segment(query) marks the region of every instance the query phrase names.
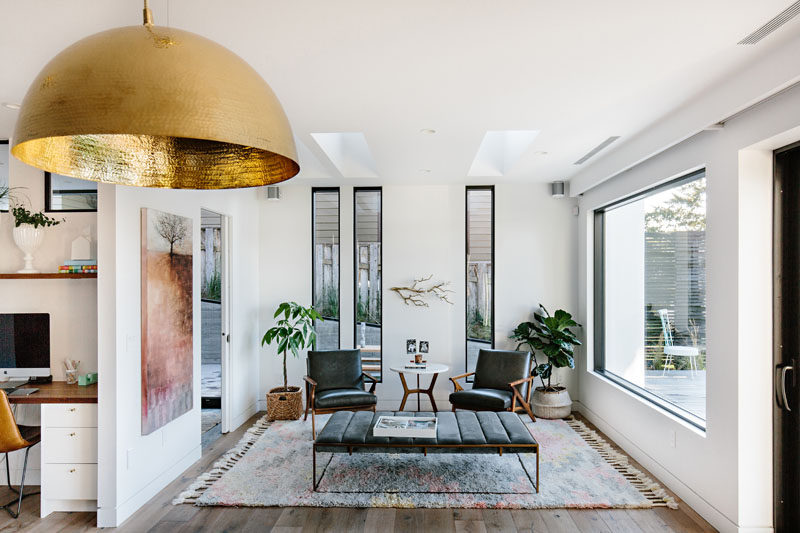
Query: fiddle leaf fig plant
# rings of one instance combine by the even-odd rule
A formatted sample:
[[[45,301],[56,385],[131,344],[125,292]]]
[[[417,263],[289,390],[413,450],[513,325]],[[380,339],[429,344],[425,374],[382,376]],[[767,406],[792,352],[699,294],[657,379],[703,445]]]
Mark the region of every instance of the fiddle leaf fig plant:
[[[283,302],[278,307],[274,314],[273,318],[282,317],[264,335],[261,342],[262,346],[277,343],[278,354],[282,354],[283,360],[284,391],[289,392],[287,373],[287,353],[291,353],[295,357],[299,357],[299,352],[304,348],[313,346],[316,340],[316,332],[313,324],[313,320],[323,320],[322,316],[311,306],[306,308],[294,302]]]
[[[517,350],[526,345],[534,355],[534,362],[535,366],[533,372],[541,378],[545,391],[559,390],[551,385],[551,381],[553,368],[569,367],[574,369],[574,346],[582,345],[570,328],[582,326],[572,319],[571,313],[558,309],[552,317],[545,308],[540,305],[542,313],[534,313],[534,321],[520,323],[509,338],[518,341]],[[537,350],[547,358],[547,362],[539,364],[535,356]]]

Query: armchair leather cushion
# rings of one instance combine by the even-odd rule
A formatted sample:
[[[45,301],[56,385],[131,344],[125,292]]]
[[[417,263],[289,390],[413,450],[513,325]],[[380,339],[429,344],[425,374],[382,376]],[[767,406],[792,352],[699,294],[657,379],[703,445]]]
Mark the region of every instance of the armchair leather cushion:
[[[334,389],[364,388],[364,382],[362,374],[362,366],[360,350],[327,350],[323,351],[309,351],[307,361],[308,375],[317,382],[316,392]]]
[[[477,410],[495,410],[500,411],[511,408],[512,402],[512,393],[510,389],[502,390],[487,388],[474,388],[470,390],[464,390],[456,392],[450,394],[449,399],[452,405],[458,408]]]
[[[368,406],[377,404],[377,398],[375,394],[370,393],[358,388],[347,388],[343,389],[331,389],[315,393],[315,407],[323,409],[345,407]]]
[[[509,383],[530,377],[532,360],[530,352],[480,349],[476,364],[473,388],[486,389],[510,390]],[[527,383],[520,387],[520,392],[524,398],[527,392]]]

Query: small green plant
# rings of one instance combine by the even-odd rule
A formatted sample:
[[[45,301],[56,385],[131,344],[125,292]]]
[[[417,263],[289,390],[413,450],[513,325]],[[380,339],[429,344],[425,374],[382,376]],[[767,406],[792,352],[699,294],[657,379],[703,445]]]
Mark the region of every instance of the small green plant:
[[[574,346],[582,344],[569,328],[582,326],[572,319],[572,315],[563,310],[557,310],[552,317],[545,308],[539,305],[544,314],[534,313],[535,322],[523,322],[517,326],[510,338],[518,341],[517,349],[527,345],[533,354],[537,350],[543,353],[547,358],[547,362],[540,364],[535,361],[534,373],[542,379],[545,391],[554,391],[559,389],[551,385],[552,372],[553,368],[567,367],[574,368]]]
[[[41,212],[33,213],[23,206],[21,205],[15,205],[11,210],[15,220],[15,228],[25,224],[33,225],[34,228],[43,227],[48,227],[57,225],[64,221],[62,218],[61,220],[54,218],[48,217]]]
[[[300,350],[313,346],[316,340],[316,332],[313,324],[314,320],[323,320],[322,316],[311,306],[307,308],[300,305],[295,302],[283,302],[278,306],[273,318],[281,317],[274,326],[267,331],[262,339],[262,346],[271,344],[274,340],[277,344],[277,352],[283,356],[283,370],[284,384],[283,391],[288,392],[287,363],[287,353],[291,352],[294,357],[299,357]]]

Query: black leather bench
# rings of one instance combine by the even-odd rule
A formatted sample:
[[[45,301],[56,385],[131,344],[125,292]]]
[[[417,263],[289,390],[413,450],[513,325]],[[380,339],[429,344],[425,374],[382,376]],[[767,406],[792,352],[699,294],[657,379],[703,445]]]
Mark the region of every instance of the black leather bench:
[[[316,473],[316,452],[341,453],[413,453],[500,453],[536,453],[536,492],[539,493],[539,446],[518,414],[510,412],[475,412],[467,411],[434,413],[430,412],[360,412],[340,411],[333,414],[315,440],[313,447],[313,490],[317,489],[319,483]],[[427,438],[374,437],[373,428],[379,417],[384,415],[391,415],[413,417],[434,417],[438,419],[437,438]]]

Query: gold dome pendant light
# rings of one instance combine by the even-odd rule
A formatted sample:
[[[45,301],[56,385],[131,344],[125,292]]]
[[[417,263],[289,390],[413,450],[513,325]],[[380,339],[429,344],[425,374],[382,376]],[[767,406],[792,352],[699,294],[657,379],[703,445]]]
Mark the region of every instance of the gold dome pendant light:
[[[217,43],[187,31],[153,25],[151,13],[145,0],[144,25],[116,28],[84,38],[61,52],[44,67],[28,90],[20,110],[13,138],[12,153],[23,162],[47,171],[83,179],[114,184],[181,189],[218,189],[261,186],[288,180],[300,171],[291,128],[281,105],[268,84],[245,61]]]

